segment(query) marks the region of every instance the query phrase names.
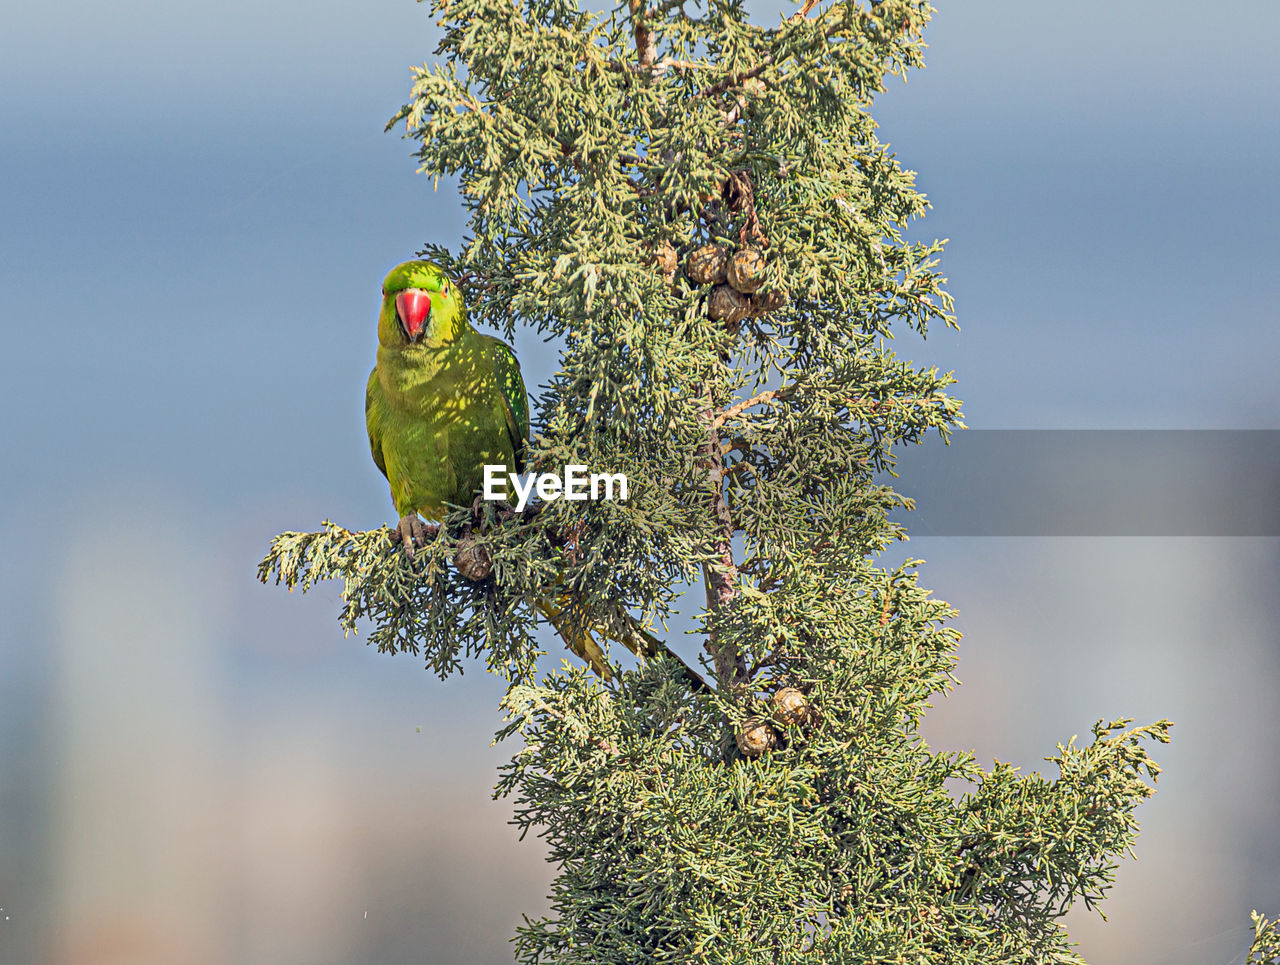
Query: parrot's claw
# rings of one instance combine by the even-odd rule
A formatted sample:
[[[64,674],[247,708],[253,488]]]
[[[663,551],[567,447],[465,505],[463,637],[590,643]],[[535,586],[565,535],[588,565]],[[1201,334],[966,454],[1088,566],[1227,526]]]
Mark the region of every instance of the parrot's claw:
[[[401,517],[396,527],[390,534],[390,538],[393,543],[403,543],[406,555],[411,561],[414,557],[415,549],[424,546],[429,536],[434,536],[438,530],[438,526],[428,525],[416,513]]]
[[[516,513],[515,509],[507,501],[498,501],[492,509],[497,519],[504,520],[514,517]],[[471,507],[474,520],[478,523],[483,523],[485,516],[484,507],[489,501],[481,494],[474,499]]]

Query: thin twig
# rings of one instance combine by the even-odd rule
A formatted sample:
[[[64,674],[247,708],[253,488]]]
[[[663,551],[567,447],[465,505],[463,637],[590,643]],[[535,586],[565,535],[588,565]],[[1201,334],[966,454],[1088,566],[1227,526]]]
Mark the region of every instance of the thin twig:
[[[658,75],[663,74],[670,70],[684,71],[712,69],[713,65],[666,57],[648,66],[641,64],[632,64],[612,59],[605,62],[609,69],[618,72],[641,73],[646,72]]]
[[[817,0],[805,0],[803,6],[794,14],[787,19],[791,22],[794,22],[805,19],[817,3]]]
[[[740,86],[744,81],[759,76],[773,64],[773,58],[771,54],[765,54],[761,62],[754,67],[741,72],[707,87],[695,92],[693,96],[698,97],[714,96],[725,92],[734,87]]]
[[[737,403],[721,412],[711,423],[711,429],[718,429],[747,410],[757,405],[776,404],[794,394],[796,386],[789,386],[776,390],[769,390],[751,398]],[[856,406],[865,405],[874,413],[883,408],[914,405],[935,406],[947,400],[944,396],[913,397],[876,399],[865,397],[851,398],[844,406],[851,410]]]
[[[706,435],[701,451],[712,491],[710,508],[715,531],[712,547],[715,560],[703,564],[708,609],[714,612],[725,608],[736,598],[739,573],[734,559],[732,541],[735,529],[723,488],[725,472],[717,426],[711,414],[713,401],[711,386],[705,383],[700,389],[706,403],[699,416],[705,427]],[[714,631],[708,637],[706,646],[711,655],[721,687],[734,687],[748,680],[744,656],[738,647],[724,644]]]
[[[731,419],[735,418],[756,405],[773,404],[792,395],[795,391],[794,387],[786,387],[779,389],[766,391],[746,400],[740,402],[726,409],[713,419],[710,426],[711,431],[716,431]]]

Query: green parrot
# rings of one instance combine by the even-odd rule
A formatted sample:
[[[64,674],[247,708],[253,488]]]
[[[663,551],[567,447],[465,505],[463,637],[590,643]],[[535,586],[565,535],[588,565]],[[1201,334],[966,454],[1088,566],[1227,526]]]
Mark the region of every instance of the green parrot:
[[[527,391],[513,350],[499,339],[479,333],[469,324],[458,288],[437,265],[417,259],[395,266],[383,280],[376,363],[366,386],[366,422],[373,461],[388,480],[399,520],[392,538],[402,543],[410,559],[429,534],[421,516],[441,520],[449,505],[470,505],[482,488],[485,464],[505,465],[507,472],[524,473],[523,449],[529,426]],[[570,629],[558,603],[545,599],[534,601],[573,650],[607,680],[612,674],[603,651],[589,632]],[[630,627],[617,639],[640,657],[663,653],[680,659],[620,608],[621,622]],[[707,684],[686,665],[685,669],[702,688]]]
[[[408,261],[393,268],[384,280],[379,318],[377,361],[366,386],[366,421],[373,461],[387,478],[400,519],[395,532],[410,555],[426,534],[420,514],[439,520],[449,504],[469,505],[482,488],[484,464],[504,465],[507,472],[524,472],[522,448],[528,433],[527,391],[512,349],[499,339],[477,332],[467,321],[458,289],[436,265],[425,261]]]

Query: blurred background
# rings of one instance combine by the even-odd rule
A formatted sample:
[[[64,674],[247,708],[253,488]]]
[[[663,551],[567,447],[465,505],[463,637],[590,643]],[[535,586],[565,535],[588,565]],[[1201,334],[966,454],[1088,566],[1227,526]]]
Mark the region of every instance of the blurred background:
[[[253,578],[271,535],[332,519],[349,527],[380,526],[393,516],[385,484],[368,458],[361,411],[382,274],[427,241],[454,244],[463,232],[456,195],[415,174],[410,144],[382,128],[409,94],[409,66],[431,58],[437,34],[426,8],[405,0],[190,4],[161,0],[5,5],[0,32],[0,442],[0,965],[505,963],[520,914],[542,912],[550,873],[537,840],[515,841],[508,804],[489,795],[508,748],[490,748],[501,688],[478,668],[442,685],[409,656],[383,657],[337,631],[337,587],[297,598]],[[1269,0],[1044,3],[939,0],[927,70],[893,86],[876,108],[881,130],[936,206],[919,233],[952,238],[944,263],[964,332],[898,340],[901,356],[956,371],[969,425],[981,429],[1278,429],[1280,84],[1273,58],[1280,8]],[[1165,770],[1106,913],[1073,912],[1069,927],[1094,965],[1215,965],[1243,961],[1251,907],[1280,914],[1280,542],[1263,527],[1251,536],[919,536],[886,558],[924,557],[923,581],[960,610],[962,686],[927,719],[929,741],[1037,769],[1056,746],[1101,718],[1175,719],[1174,743],[1157,751]],[[555,371],[555,351],[530,337],[517,344],[531,386]],[[1240,467],[1209,466],[1202,500],[1236,502]],[[773,22],[780,8],[759,2],[756,15]]]

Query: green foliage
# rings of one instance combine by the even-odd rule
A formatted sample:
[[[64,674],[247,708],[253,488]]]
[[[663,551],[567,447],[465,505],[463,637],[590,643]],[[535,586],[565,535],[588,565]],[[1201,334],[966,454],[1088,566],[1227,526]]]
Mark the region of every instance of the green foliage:
[[[1256,911],[1251,912],[1255,933],[1248,956],[1246,965],[1280,965],[1280,923],[1274,920],[1268,920]]]
[[[272,580],[304,593],[319,580],[343,580],[341,624],[345,632],[356,632],[361,621],[373,623],[369,641],[382,652],[409,652],[424,657],[427,667],[443,677],[461,669],[461,660],[483,655],[491,671],[510,677],[528,676],[539,653],[526,603],[503,589],[514,548],[502,540],[502,527],[473,538],[458,513],[410,561],[385,529],[354,533],[325,520],[319,533],[284,532],[273,539],[269,556],[260,564],[258,576],[263,583]],[[460,545],[473,540],[492,550],[496,579],[476,582],[466,579],[450,564]]]
[[[1141,745],[1144,736],[1166,741],[1167,723],[1121,733],[1122,722],[1096,728],[1093,745],[1059,748],[1057,778],[1023,775],[1004,765],[985,775],[968,755],[934,752],[914,732],[930,692],[946,685],[955,633],[941,624],[950,611],[923,591],[907,568],[886,575],[863,563],[812,625],[804,657],[767,675],[808,691],[808,720],[784,727],[781,747],[753,761],[725,742],[725,723],[768,716],[768,704],[757,694],[692,696],[665,663],[653,662],[612,689],[576,669],[555,675],[539,687],[515,686],[505,701],[527,745],[506,770],[499,791],[517,795],[516,823],[545,837],[558,869],[551,916],[520,929],[517,959],[529,962],[1039,962],[1076,960],[1055,920],[1075,898],[1098,900],[1111,880],[1115,855],[1131,847],[1137,830],[1131,814],[1158,770]],[[848,637],[823,632],[844,617],[853,631]],[[956,799],[947,783],[957,781],[974,789]],[[893,618],[880,624],[887,599]]]
[[[1280,965],[1280,924],[1273,920],[1268,920],[1254,910],[1253,917],[1253,942],[1249,949],[1249,956],[1244,965]]]
[[[556,869],[550,914],[519,929],[516,959],[531,963],[1079,962],[1058,920],[1074,902],[1099,903],[1138,830],[1133,814],[1159,773],[1145,746],[1168,740],[1168,721],[1125,731],[1128,720],[1096,726],[1090,743],[1059,745],[1053,776],[978,766],[970,756],[928,748],[916,730],[932,696],[951,688],[957,640],[950,608],[918,585],[914,560],[889,573],[872,560],[902,534],[887,513],[907,501],[876,479],[893,465],[893,447],[963,426],[950,375],[895,358],[892,337],[955,322],[936,262],[942,244],[909,239],[908,227],[929,205],[877,133],[868,108],[887,77],[922,65],[924,0],[842,1],[760,28],[735,0],[638,0],[596,16],[565,0],[434,0],[444,35],[440,65],[418,69],[403,120],[427,175],[459,177],[471,230],[459,251],[425,250],[463,285],[472,321],[507,332],[528,325],[562,341],[562,364],[536,400],[530,462],[541,469],[573,463],[629,476],[626,502],[548,502],[527,513],[459,508],[411,563],[382,530],[357,534],[335,527],[277,537],[259,575],[305,589],[319,579],[344,580],[344,628],[368,621],[379,649],[412,651],[443,676],[478,654],[509,681],[503,735],[524,741],[497,787],[517,801],[516,824],[544,838]],[[687,587],[701,578],[707,590],[699,627],[714,690],[694,690],[676,660],[654,659],[607,682],[572,666],[537,680],[534,601],[558,594],[581,626],[661,625]],[[758,292],[740,296],[694,280],[688,257],[708,242],[765,256]],[[493,566],[488,575],[459,575],[458,552],[479,548]],[[1275,959],[1274,930],[1259,924],[1258,962]],[[716,290],[745,306],[745,318],[712,309]]]

